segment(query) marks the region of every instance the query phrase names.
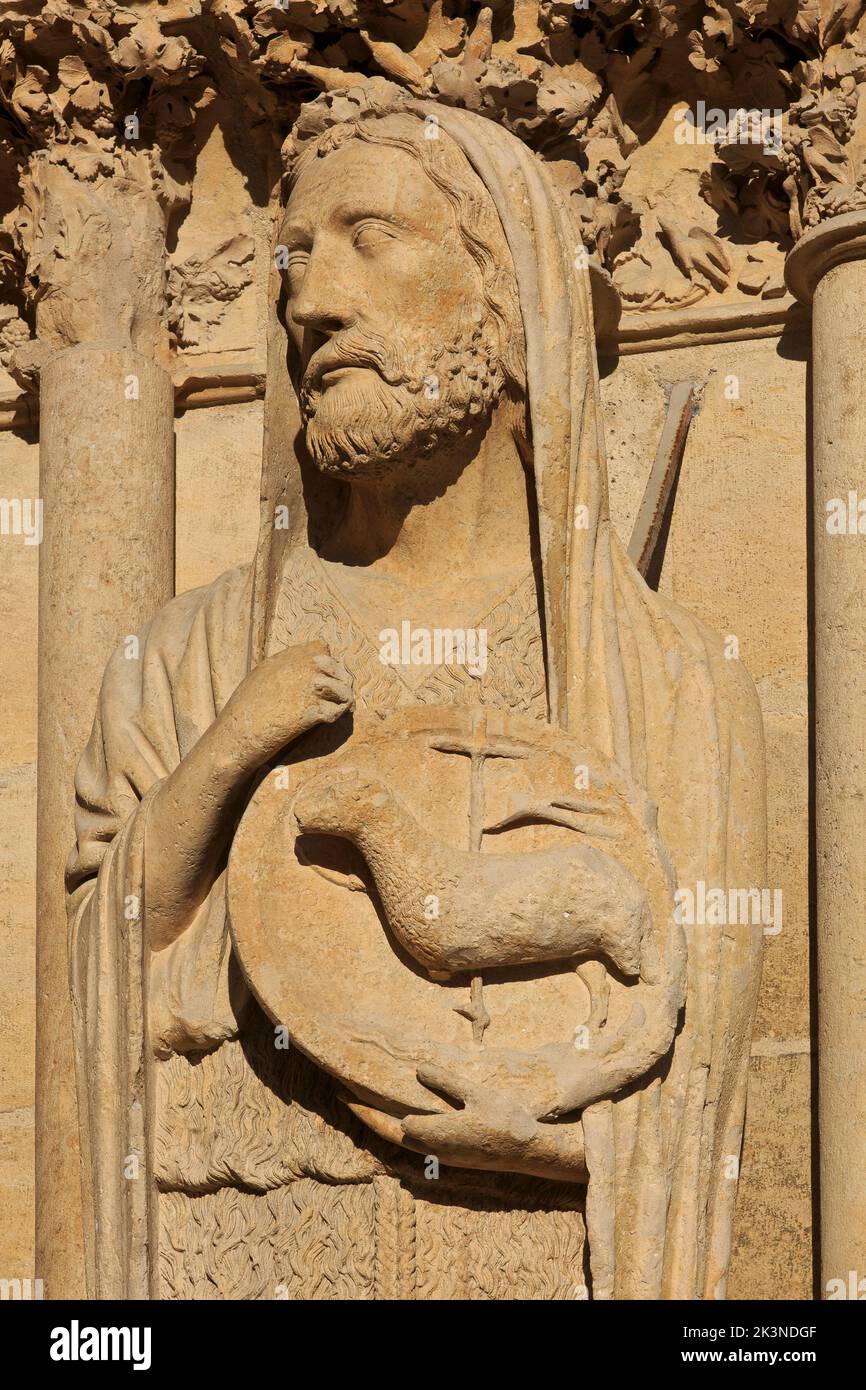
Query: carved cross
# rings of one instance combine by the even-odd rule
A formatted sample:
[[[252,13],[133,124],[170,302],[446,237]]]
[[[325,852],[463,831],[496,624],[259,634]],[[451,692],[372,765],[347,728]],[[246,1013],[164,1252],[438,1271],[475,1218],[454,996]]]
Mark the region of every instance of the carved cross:
[[[483,835],[484,815],[484,764],[488,758],[527,758],[533,753],[532,747],[502,735],[491,734],[488,730],[486,710],[474,709],[471,714],[471,733],[466,739],[449,732],[435,733],[429,745],[433,750],[470,757],[469,849],[480,853]],[[471,977],[469,1005],[456,1007],[455,1011],[472,1023],[473,1039],[479,1046],[483,1043],[483,1035],[491,1021],[483,1000],[483,977],[479,974]]]

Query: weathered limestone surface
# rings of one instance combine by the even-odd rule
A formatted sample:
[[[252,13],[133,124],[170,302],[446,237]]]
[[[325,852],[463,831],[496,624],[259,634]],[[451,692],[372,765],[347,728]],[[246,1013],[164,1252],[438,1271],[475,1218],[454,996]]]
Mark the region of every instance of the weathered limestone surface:
[[[853,1175],[862,1157],[866,1099],[864,1012],[866,941],[863,863],[864,830],[862,759],[852,749],[862,747],[866,704],[864,616],[864,561],[860,501],[866,490],[866,470],[863,463],[863,331],[861,310],[866,281],[866,221],[861,211],[852,211],[815,226],[791,255],[789,279],[799,294],[812,298],[813,400],[813,460],[815,680],[815,792],[818,1035],[821,1210],[821,1273],[825,1285],[851,1278],[866,1243],[866,1191]]]
[[[68,973],[62,879],[69,852],[67,826],[73,799],[66,774],[89,737],[89,714],[82,706],[82,690],[99,691],[105,651],[123,642],[173,589],[173,384],[165,371],[136,353],[100,343],[65,348],[43,363],[40,376],[40,491],[45,511],[45,532],[40,550],[39,650],[39,851],[37,859],[37,1101],[36,1124],[39,1181],[37,1265],[54,1297],[78,1292],[82,1227],[69,1215],[75,1193],[70,1193],[70,1128],[75,1134],[76,1102],[69,1064],[72,1015],[65,986]],[[70,662],[70,633],[75,632],[76,655]]]
[[[303,565],[291,570],[318,483],[260,534],[259,495],[272,510],[317,409],[324,440],[358,387],[318,381],[298,412],[285,309],[300,293],[298,262],[273,270],[273,241],[283,242],[279,147],[294,128],[303,144],[395,86],[446,131],[462,108],[488,121],[491,148],[500,130],[526,148],[568,204],[569,253],[582,243],[590,254],[612,519],[624,546],[632,533],[675,383],[692,382],[696,406],[651,584],[722,637],[721,660],[755,679],[767,750],[768,887],[783,894],[783,929],[765,934],[728,1297],[812,1297],[813,1217],[821,1166],[822,1286],[857,1265],[866,1233],[861,1166],[864,1094],[856,922],[863,840],[856,749],[863,741],[860,539],[824,530],[826,502],[859,489],[863,168],[863,21],[857,7],[722,5],[712,10],[615,0],[588,7],[514,2],[477,12],[418,2],[409,23],[386,7],[263,5],[116,6],[23,2],[6,7],[0,26],[0,210],[0,416],[1,491],[7,500],[43,496],[46,539],[37,548],[4,525],[0,570],[4,715],[0,744],[4,1028],[0,1040],[0,1276],[44,1276],[50,1295],[82,1287],[84,1238],[77,1219],[77,1126],[59,872],[70,846],[71,781],[108,653],[177,593],[210,583],[259,551],[259,635],[266,645],[335,633],[355,688],[356,714],[404,718],[368,692],[347,633],[420,615],[393,594],[425,594],[423,552],[369,592],[355,584],[325,600]],[[223,1187],[190,1199],[191,1170],[181,1167],[186,1056],[206,1039],[202,1104],[230,1097],[213,1122],[232,1134],[232,1106],[264,1103],[240,1057],[235,1022],[264,1076],[275,1059],[261,1016],[243,1012],[235,979],[230,1016],[211,990],[211,1034],[199,997],[159,1034],[149,1088],[84,1161],[84,1189],[109,1216],[101,1234],[160,1235],[160,1268],[89,1271],[167,1297],[211,1287],[224,1295],[268,1296],[286,1272],[272,1233],[309,1208],[338,1248],[342,1229],[367,1232],[339,1280],[329,1274],[313,1295],[410,1296],[454,1230],[430,1222],[405,1173],[389,1166],[412,1138],[376,1109],[395,1096],[339,1062],[327,1040],[305,1038],[307,1050],[355,1091],[351,1152],[324,1147],[328,1182],[351,1173],[352,1200],[336,1185],[329,1208],[315,1172],[254,1169],[251,1196]],[[627,1293],[603,1255],[603,1182],[585,1211],[579,1151],[514,1156],[515,1114],[499,1112],[421,1149],[452,1160],[448,1221],[471,1224],[459,1177],[498,1164],[499,1240],[525,1250],[533,1241],[511,1228],[522,1201],[533,1232],[549,1219],[569,1289],[547,1282],[550,1261],[524,1272],[544,1296],[575,1296],[570,1271],[590,1252],[592,1296]],[[328,273],[308,280],[302,361],[348,309],[332,228]],[[497,553],[482,577],[451,556],[452,584],[426,594],[430,623],[471,623],[457,591],[497,598]],[[456,1027],[505,1048],[483,950]],[[180,754],[186,754],[245,672],[215,656],[215,712],[177,695]],[[230,1208],[247,1223],[265,1284],[255,1290],[243,1261],[228,1274],[211,1234]],[[157,1169],[121,1198],[100,1175],[139,1147],[138,1101],[157,1140]],[[279,1134],[289,1112],[332,1123],[312,1072],[292,1076],[268,1124]],[[306,812],[379,873],[376,846],[359,843],[352,814],[319,799]],[[125,430],[105,383],[128,369],[142,378],[138,428]],[[243,929],[234,950],[277,1026],[287,1010],[274,980],[263,987]],[[219,927],[215,913],[183,975],[209,992]],[[40,648],[40,944],[36,945],[36,648]],[[117,978],[127,1012],[113,1038],[137,1038],[135,952]],[[495,1270],[466,1266],[446,1296],[498,1296]],[[428,1251],[428,1263],[385,1262],[376,1254],[386,1229]],[[487,516],[509,556],[517,496],[506,490]],[[715,140],[681,138],[700,102],[725,114]],[[39,1243],[34,1248],[34,1068],[30,1068],[35,1000],[42,1011],[35,1072]],[[815,666],[815,818],[810,832],[808,671]],[[137,883],[135,842],[114,853],[118,886]],[[225,616],[247,640],[232,589],[209,638],[218,649]],[[757,139],[743,135],[742,112],[758,106],[768,118]],[[655,928],[674,998],[675,942]],[[569,1190],[547,1211],[536,1183],[555,1179]],[[110,1043],[83,1064],[105,1085]],[[808,636],[809,545],[814,559],[814,642]],[[460,292],[456,253],[437,308]],[[330,93],[327,115],[301,114],[316,90]],[[517,696],[506,677],[492,700],[514,713]],[[690,990],[703,946],[689,932]],[[743,1027],[724,1034],[738,1068]],[[316,555],[340,566],[341,537]],[[810,854],[817,879],[810,954]],[[171,380],[177,399],[172,497]],[[538,621],[531,603],[502,626]],[[527,1038],[548,1007],[528,1004]],[[510,388],[526,393],[519,363],[510,362]],[[34,442],[41,390],[41,483]],[[308,1151],[288,1124],[283,1149]],[[586,1128],[598,1174],[600,1129]],[[651,991],[652,963],[644,959],[637,980]],[[807,500],[811,418],[814,496]],[[727,1264],[724,1233],[709,1262]],[[430,984],[430,1000],[461,986]],[[43,613],[37,640],[36,565]],[[135,819],[122,808],[110,833]],[[164,946],[166,924],[145,930]],[[407,925],[397,904],[390,930]]]
[[[254,550],[259,522],[259,482],[263,424],[261,403],[253,402],[185,412],[176,422],[176,482],[175,590],[180,593],[210,582],[226,570],[244,562]]]
[[[0,1035],[0,1228],[0,1264],[8,1278],[32,1276],[34,1233],[35,890],[36,876],[36,727],[38,546],[25,546],[22,537],[4,537],[0,578],[0,679],[3,691],[3,710],[0,812],[0,882],[3,886],[0,910],[0,946],[6,966],[0,978],[0,1008],[4,1022]],[[4,485],[9,496],[38,497],[38,451],[34,443],[8,433],[0,435]]]
[[[647,387],[688,377],[704,383],[700,411],[690,431],[660,586],[719,631],[738,638],[740,657],[754,676],[761,701],[767,749],[768,788],[768,882],[783,889],[783,931],[767,937],[754,1037],[750,1089],[729,1296],[733,1298],[812,1297],[811,1162],[814,1091],[811,1075],[814,1023],[810,1002],[807,828],[808,824],[807,547],[806,412],[806,340],[800,335],[781,344],[770,341],[715,345],[622,359],[605,392],[614,419],[632,394],[651,421],[659,416]],[[616,447],[617,434],[610,434],[614,477],[622,457],[632,471],[633,443]]]
[[[761,481],[778,512],[762,531],[765,547],[754,553],[761,584],[739,563],[736,545],[719,554],[713,585],[696,588],[703,576],[687,551],[678,569],[677,598],[721,631],[735,630],[748,641],[749,629],[742,626],[758,594],[778,621],[788,614],[793,590],[787,567],[792,551],[805,563],[804,403],[802,365],[794,378],[771,342],[626,356],[603,382],[613,509],[623,539],[627,539],[663,417],[665,389],[674,379],[740,370],[741,403],[725,401],[721,387],[704,398],[687,449],[660,587],[670,593],[677,543],[687,545],[708,487],[734,487],[747,461],[753,485]],[[772,1298],[789,1289],[792,1296],[811,1297],[809,1056],[762,1055],[753,1062],[730,1297]],[[747,646],[747,663],[755,663],[768,738],[770,862],[785,863],[785,926],[781,937],[768,938],[756,1034],[799,1044],[808,1034],[808,990],[804,983],[807,953],[804,845],[806,841],[806,741],[805,634],[803,618],[786,636],[780,621],[761,624],[760,639]],[[209,581],[249,554],[257,528],[261,407],[251,404],[187,411],[177,422],[177,591]],[[32,1128],[23,1134],[23,1153],[12,1166],[6,1264],[13,1272],[32,1269],[32,1210],[26,1184],[32,1181]],[[9,690],[24,692],[17,672],[29,653],[35,682],[35,575],[31,576],[33,613],[26,619],[26,589],[17,584],[9,598],[10,638],[4,649],[16,675]],[[32,900],[23,895],[11,921],[10,957],[32,972]],[[9,813],[10,856],[14,851],[24,889],[32,893],[34,866],[20,861],[20,816]],[[739,537],[750,525],[751,489],[730,516],[730,530]],[[780,1124],[777,1108],[791,1070],[801,1076]],[[762,383],[778,371],[786,384],[781,402],[765,395]],[[32,994],[14,997],[24,1027],[32,1028]],[[36,465],[34,445],[28,446],[33,460],[21,484],[24,496]],[[792,471],[784,486],[775,487],[775,470],[784,466]],[[618,505],[620,477],[633,500]],[[33,549],[21,547],[18,560],[32,565]],[[634,423],[625,416],[626,400],[636,401]],[[754,456],[757,440],[765,440],[766,457]],[[14,1099],[24,1078],[16,1065]],[[746,430],[751,443],[747,458],[741,449]],[[751,358],[748,371],[741,370],[744,352]],[[35,801],[30,810],[31,835],[35,826]],[[719,478],[718,458],[726,459],[726,469]],[[678,508],[690,508],[687,526]],[[244,530],[232,530],[245,512]],[[33,700],[24,701],[33,721]],[[791,433],[780,437],[780,420]],[[771,867],[769,882],[781,881]]]

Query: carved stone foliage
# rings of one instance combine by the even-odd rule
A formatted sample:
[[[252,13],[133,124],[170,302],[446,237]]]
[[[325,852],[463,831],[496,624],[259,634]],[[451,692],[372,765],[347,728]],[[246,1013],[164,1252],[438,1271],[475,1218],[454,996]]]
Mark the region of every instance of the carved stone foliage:
[[[45,351],[78,342],[101,340],[131,344],[162,360],[168,349],[165,306],[165,244],[172,222],[188,203],[196,116],[211,96],[202,56],[184,36],[163,33],[154,6],[78,5],[58,3],[10,5],[0,23],[0,153],[6,175],[0,248],[5,323],[0,335],[9,369],[25,383],[31,380]],[[30,341],[24,325],[36,330],[36,340]]]
[[[226,305],[234,301],[250,282],[250,264],[254,255],[254,242],[250,236],[236,234],[211,247],[207,256],[194,255],[183,261],[170,264],[168,273],[169,321],[174,341],[180,349],[196,347],[206,341],[208,333],[221,319]]]
[[[252,127],[269,129],[277,149],[301,103],[320,90],[337,91],[378,76],[448,105],[469,108],[506,127],[552,164],[577,205],[589,249],[612,275],[626,309],[659,310],[719,299],[782,294],[781,259],[793,239],[824,217],[864,206],[864,146],[856,91],[866,72],[866,21],[860,0],[713,0],[706,6],[667,0],[499,0],[485,7],[448,0],[182,0],[122,6],[99,0],[17,0],[0,19],[0,164],[5,197],[0,263],[4,308],[0,344],[27,370],[19,317],[54,344],[104,332],[114,323],[126,337],[194,347],[250,277],[249,259],[230,250],[235,234],[223,234],[191,264],[170,270],[168,301],[133,314],[108,296],[101,270],[109,241],[143,287],[160,280],[158,242],[188,207],[199,114],[218,90],[242,102]],[[52,226],[49,205],[61,182],[75,189],[62,195],[64,227]],[[101,283],[103,310],[86,309],[88,280]],[[762,112],[769,128],[743,125],[745,111]],[[72,255],[77,266],[74,291],[62,261]],[[133,235],[131,221],[150,229]]]
[[[692,62],[713,74],[731,68],[744,58],[770,79],[773,70],[781,87],[778,149],[769,151],[722,141],[718,152],[726,171],[712,187],[705,183],[705,195],[714,206],[744,212],[752,229],[759,224],[781,236],[785,216],[793,239],[826,217],[864,207],[865,149],[857,92],[866,75],[866,24],[863,4],[856,0],[809,0],[804,4],[791,2],[782,4],[713,5],[714,19],[705,20],[700,34],[696,34]]]

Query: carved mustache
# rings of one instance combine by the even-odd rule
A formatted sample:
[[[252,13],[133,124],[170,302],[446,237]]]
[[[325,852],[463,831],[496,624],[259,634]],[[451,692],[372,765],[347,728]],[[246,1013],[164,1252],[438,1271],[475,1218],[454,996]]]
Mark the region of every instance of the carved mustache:
[[[307,400],[321,389],[323,377],[329,372],[342,367],[366,367],[375,370],[388,384],[395,386],[403,384],[409,379],[400,352],[382,336],[368,329],[348,328],[330,339],[312,355],[303,374],[301,385],[301,400]]]

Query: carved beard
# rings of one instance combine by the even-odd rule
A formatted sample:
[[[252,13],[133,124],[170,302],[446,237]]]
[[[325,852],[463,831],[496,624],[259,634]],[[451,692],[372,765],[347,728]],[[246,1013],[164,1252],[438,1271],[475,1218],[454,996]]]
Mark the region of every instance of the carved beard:
[[[495,346],[495,330],[489,314],[474,332],[434,350],[414,348],[405,339],[387,340],[368,329],[350,328],[334,336],[310,361],[299,395],[308,451],[320,471],[331,476],[375,478],[387,477],[399,460],[410,463],[486,423],[505,383]],[[373,371],[356,380],[349,378],[323,391],[320,377],[340,366],[363,366]]]

